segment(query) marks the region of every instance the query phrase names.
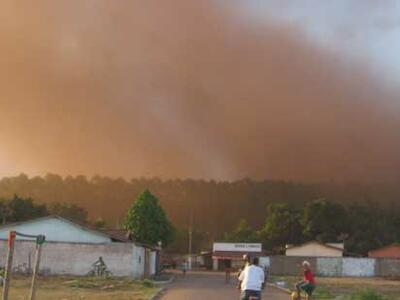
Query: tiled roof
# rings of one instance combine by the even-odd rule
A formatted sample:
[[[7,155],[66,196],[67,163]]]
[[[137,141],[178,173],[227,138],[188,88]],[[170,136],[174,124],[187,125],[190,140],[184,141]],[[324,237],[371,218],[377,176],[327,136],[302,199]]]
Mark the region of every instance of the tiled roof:
[[[111,239],[116,240],[122,242],[132,242],[133,240],[131,235],[127,230],[123,229],[103,229],[102,232],[111,237]]]

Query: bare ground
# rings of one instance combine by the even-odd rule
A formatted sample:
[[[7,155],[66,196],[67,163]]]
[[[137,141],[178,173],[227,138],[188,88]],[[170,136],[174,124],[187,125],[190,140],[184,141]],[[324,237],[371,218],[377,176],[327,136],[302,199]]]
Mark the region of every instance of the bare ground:
[[[241,293],[235,288],[236,282],[235,278],[232,274],[231,282],[228,284],[225,283],[225,278],[223,273],[200,271],[193,271],[184,276],[178,274],[174,283],[168,286],[167,291],[161,299],[162,300],[232,300],[239,299]],[[273,287],[267,287],[263,294],[263,299],[284,300],[290,299],[288,295]]]
[[[151,286],[147,286],[141,282],[129,280],[130,279],[111,278],[107,279],[87,278],[57,277],[49,277],[45,278],[39,278],[38,285],[37,299],[44,300],[108,300],[112,299],[125,300],[148,300],[158,289]],[[11,278],[10,300],[24,300],[28,298],[30,283],[30,278],[24,277]],[[0,295],[3,295],[1,290]]]

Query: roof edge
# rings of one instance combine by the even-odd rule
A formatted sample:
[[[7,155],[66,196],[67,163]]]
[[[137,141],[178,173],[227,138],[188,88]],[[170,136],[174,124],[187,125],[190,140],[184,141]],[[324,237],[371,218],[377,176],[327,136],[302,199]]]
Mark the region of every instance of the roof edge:
[[[80,229],[91,232],[91,233],[112,239],[118,240],[121,242],[126,242],[115,238],[110,235],[100,231],[78,223],[63,217],[56,215],[47,215],[49,216],[45,216],[28,220],[9,223],[0,226],[0,229],[6,229],[6,228],[18,226],[24,224],[36,222],[49,219],[56,219],[62,221]]]
[[[294,249],[292,248],[297,248],[310,244],[315,243],[327,248],[330,248],[335,250],[339,250],[343,252],[346,250],[343,248],[336,247],[331,245],[327,244],[314,240],[313,241],[309,241],[302,244],[292,245],[287,245],[286,249],[284,250]]]

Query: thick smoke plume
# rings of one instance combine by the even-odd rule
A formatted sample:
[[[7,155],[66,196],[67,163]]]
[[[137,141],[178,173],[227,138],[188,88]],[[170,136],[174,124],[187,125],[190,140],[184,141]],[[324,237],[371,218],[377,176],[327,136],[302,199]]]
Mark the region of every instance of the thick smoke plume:
[[[266,21],[252,22],[251,16],[238,13],[233,1],[123,1],[14,1],[3,1],[0,13],[0,175],[23,172],[30,174],[50,172],[63,174],[98,174],[129,177],[138,176],[183,177],[226,179],[230,180],[245,177],[302,180],[398,180],[400,173],[400,137],[398,133],[400,115],[395,103],[400,94],[387,90],[368,64],[346,58],[335,51],[317,46],[297,28]]]

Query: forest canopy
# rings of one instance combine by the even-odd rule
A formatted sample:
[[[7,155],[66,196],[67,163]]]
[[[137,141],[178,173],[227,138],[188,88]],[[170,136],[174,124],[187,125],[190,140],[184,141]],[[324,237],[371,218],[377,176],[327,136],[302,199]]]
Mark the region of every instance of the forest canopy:
[[[111,227],[121,227],[127,211],[132,203],[144,190],[149,189],[157,198],[174,226],[181,232],[186,231],[192,223],[194,230],[209,240],[220,239],[227,233],[233,231],[241,220],[246,220],[246,226],[259,230],[272,225],[266,225],[266,219],[272,204],[283,204],[295,212],[320,209],[323,217],[324,207],[309,207],[308,203],[320,199],[332,203],[334,209],[344,218],[350,218],[371,223],[379,215],[370,215],[372,209],[380,214],[397,214],[399,207],[400,185],[387,183],[339,183],[335,182],[311,183],[266,180],[256,181],[245,179],[238,181],[212,181],[185,179],[162,180],[158,178],[135,178],[130,180],[97,176],[90,178],[84,176],[64,177],[54,174],[48,174],[42,177],[32,177],[22,174],[15,177],[6,177],[0,180],[0,198],[12,199],[16,193],[20,197],[34,199],[36,205],[45,204],[54,211],[61,210],[68,212],[79,210],[78,206],[88,212],[87,219],[93,222],[101,217]],[[309,223],[307,235],[315,235],[322,239],[334,237],[338,231],[345,231],[341,228],[336,228],[323,234]],[[364,234],[366,239],[374,234],[364,231],[359,231],[360,240]],[[275,208],[277,213],[286,213],[281,209]],[[295,219],[294,222],[304,222],[304,219]],[[85,212],[81,211],[80,215],[86,219]],[[380,230],[375,228],[371,231],[376,232]],[[342,205],[336,208],[335,203]]]

